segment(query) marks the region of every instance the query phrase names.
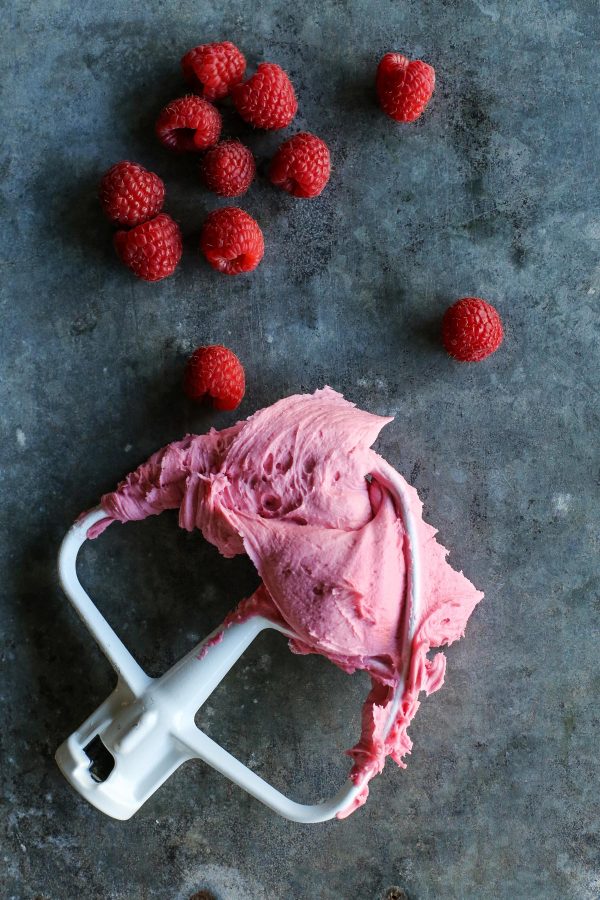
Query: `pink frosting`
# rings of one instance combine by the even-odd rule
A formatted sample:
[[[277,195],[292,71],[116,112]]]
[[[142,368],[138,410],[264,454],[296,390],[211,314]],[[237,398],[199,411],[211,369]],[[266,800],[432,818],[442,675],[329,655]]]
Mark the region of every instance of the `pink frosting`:
[[[361,739],[349,753],[354,762],[350,777],[362,789],[345,816],[366,801],[369,779],[382,770],[388,754],[401,766],[412,745],[406,731],[419,706],[418,694],[435,692],[443,683],[446,657],[439,652],[430,659],[427,652],[462,637],[469,616],[483,595],[446,561],[448,551],[435,540],[436,530],[422,520],[422,505],[414,488],[400,480],[418,545],[420,591],[412,635],[407,640],[407,623],[411,550],[406,525],[389,482],[401,477],[370,447],[389,420],[360,410],[328,387],[313,394],[291,396],[228,429],[189,436],[158,451],[101,501],[107,516],[91,529],[88,537],[96,537],[112,522],[138,520],[178,507],[180,526],[190,531],[197,527],[227,557],[246,552],[262,577],[262,586],[227,618],[225,625],[258,613],[287,626],[297,636],[289,645],[297,653],[320,653],[349,673],[359,669],[369,672],[373,685],[363,707]],[[393,705],[396,690],[402,690],[400,703]]]

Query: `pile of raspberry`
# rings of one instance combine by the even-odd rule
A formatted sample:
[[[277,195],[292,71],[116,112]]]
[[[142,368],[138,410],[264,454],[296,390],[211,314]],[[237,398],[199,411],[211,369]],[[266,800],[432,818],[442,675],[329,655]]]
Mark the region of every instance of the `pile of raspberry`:
[[[243,121],[257,129],[280,130],[292,124],[298,108],[295,90],[286,72],[275,63],[261,62],[253,75],[245,80],[246,60],[237,46],[229,41],[199,45],[186,53],[181,60],[182,73],[192,93],[173,100],[160,112],[154,128],[158,140],[173,153],[200,153],[200,176],[206,188],[221,197],[232,198],[246,194],[256,176],[256,162],[250,149],[239,140],[221,139],[222,116],[215,104],[229,100]],[[137,277],[153,283],[173,274],[183,254],[180,226],[163,210],[166,189],[160,177],[136,163],[123,160],[112,167],[102,178],[99,195],[105,216],[120,229],[113,235],[117,256]],[[254,270],[264,257],[264,236],[258,222],[239,206],[224,206],[208,214],[199,236],[199,247],[208,264],[221,273],[236,275]],[[435,86],[435,70],[429,65],[394,52],[385,54],[377,67],[375,89],[380,107],[392,120],[405,123],[416,121],[428,105]],[[330,178],[331,164],[328,145],[316,135],[302,131],[283,141],[268,166],[269,182],[297,198],[318,198]],[[447,310],[442,323],[442,341],[449,355],[460,362],[482,360],[497,350],[503,339],[503,324],[496,309],[480,297],[465,297]],[[183,389],[192,400],[210,400],[217,409],[236,409],[245,394],[245,376],[242,364],[234,352],[220,345],[196,348],[186,366]]]
[[[229,98],[241,118],[256,129],[281,130],[292,123],[298,108],[295,90],[286,72],[274,63],[262,62],[252,76],[245,80],[246,61],[240,50],[230,41],[200,45],[188,51],[181,60],[182,71],[192,93],[173,100],[160,112],[155,125],[156,136],[165,147],[174,153],[201,153],[200,174],[204,185],[218,196],[229,198],[240,197],[248,191],[256,175],[256,164],[252,151],[239,140],[221,139],[222,117],[216,104]],[[158,281],[174,273],[182,255],[182,238],[178,224],[166,213],[161,212],[165,197],[165,186],[159,176],[134,162],[122,161],[113,166],[103,177],[100,187],[100,202],[107,218],[122,228],[115,234],[114,243],[118,257],[138,277],[147,281]],[[199,236],[200,251],[213,268],[225,274],[236,275],[254,270],[264,256],[264,237],[258,222],[239,206],[227,206],[209,213]],[[283,142],[270,162],[268,177],[272,184],[298,198],[315,198],[321,194],[330,177],[331,166],[329,149],[322,139],[307,132],[299,132]]]

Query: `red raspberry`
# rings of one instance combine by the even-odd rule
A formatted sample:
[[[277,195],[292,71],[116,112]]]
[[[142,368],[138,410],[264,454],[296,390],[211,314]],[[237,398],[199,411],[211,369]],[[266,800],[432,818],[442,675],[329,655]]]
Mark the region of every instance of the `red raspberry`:
[[[276,64],[268,63],[261,63],[252,77],[244,83],[234,86],[231,92],[234,104],[241,117],[248,123],[258,128],[267,129],[277,129],[285,127],[290,124],[297,112],[297,101],[293,86],[286,72]]]
[[[162,213],[155,218],[136,227],[129,231],[119,230],[114,237],[114,243],[117,254],[121,260],[137,277],[150,282],[158,281],[173,273],[182,256],[182,239],[179,227],[169,215]]]
[[[162,110],[156,122],[155,129],[157,136],[163,145],[178,152],[190,152],[203,150],[215,144],[219,139],[222,123],[220,114],[217,109],[204,99],[194,95],[188,95],[171,102]]]
[[[197,91],[201,96],[210,101],[222,99],[228,94],[232,86],[240,82],[243,77],[246,67],[246,60],[238,48],[232,42],[221,42],[201,45],[190,50],[182,57],[181,64],[184,77],[193,90]]]
[[[280,146],[272,160],[269,171],[269,177],[272,183],[295,196],[303,198],[312,198],[318,196],[323,190],[329,179],[331,167],[329,149],[323,141],[310,133],[302,132],[287,140]]]
[[[442,324],[442,339],[446,350],[451,356],[460,361],[480,361],[495,352],[503,341],[503,328],[501,319],[496,309],[481,298],[468,297],[459,300],[446,311]]]
[[[139,165],[128,161],[122,161],[112,166],[103,176],[99,188],[99,198],[104,214],[112,223],[128,226],[135,226],[157,215],[162,208],[165,195],[165,187],[163,182],[158,176]]]
[[[213,211],[208,216],[203,226],[200,239],[200,247],[207,260],[212,267],[226,274],[233,275],[254,270],[264,256],[264,238],[258,223],[245,211],[236,207],[225,207]]]
[[[202,165],[203,178],[208,189],[221,196],[230,197],[235,197],[246,193],[255,175],[256,167],[252,151],[238,141],[230,140],[219,143],[205,154]]]
[[[191,400],[199,401],[205,398],[210,398],[214,407],[219,410],[232,410],[239,406],[245,392],[245,376],[243,367],[239,359],[232,351],[221,345],[214,345],[197,348],[187,362],[184,375],[184,391]]]
[[[386,53],[378,65],[376,81],[376,90],[380,105],[384,112],[398,122],[411,122],[419,117],[431,98],[435,83],[435,71],[431,66],[421,60],[411,61],[399,53]]]

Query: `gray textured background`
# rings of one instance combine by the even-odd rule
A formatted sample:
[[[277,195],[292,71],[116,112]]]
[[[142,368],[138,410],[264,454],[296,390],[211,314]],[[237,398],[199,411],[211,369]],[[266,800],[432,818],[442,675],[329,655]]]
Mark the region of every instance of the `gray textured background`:
[[[203,889],[221,900],[375,900],[407,894],[411,900],[446,898],[596,898],[600,896],[598,500],[598,96],[600,31],[597,0],[430,0],[298,3],[88,2],[18,0],[3,11],[2,249],[1,424],[2,529],[0,897],[44,900],[186,898]],[[406,772],[388,764],[366,807],[345,822],[303,827],[280,820],[202,764],[187,764],[129,823],[112,822],[70,790],[52,761],[56,747],[110,691],[112,673],[58,590],[54,562],[59,540],[74,517],[158,446],[187,432],[228,424],[237,416],[205,413],[186,404],[178,384],[188,350],[203,342],[226,342],[242,356],[249,380],[242,416],[286,394],[330,384],[364,407],[397,417],[381,436],[380,450],[416,485],[456,564],[487,592],[462,643],[450,649],[447,685],[425,702],[410,732],[416,744]],[[290,131],[308,127],[331,144],[335,171],[325,195],[314,202],[295,201],[259,179],[242,203],[264,228],[267,250],[263,264],[251,276],[229,279],[210,270],[195,253],[199,224],[218,201],[200,188],[193,160],[171,158],[153,139],[152,122],[162,104],[183,91],[177,60],[191,45],[220,37],[237,41],[252,65],[264,58],[284,65],[297,87],[301,110]],[[201,714],[209,733],[301,800],[326,795],[346,774],[341,751],[355,739],[366,680],[343,675],[321,659],[295,659],[275,635],[258,642]],[[225,561],[167,515],[142,525],[113,530],[84,552],[83,575],[98,603],[152,673],[160,672],[217,623],[257,580],[247,560]],[[137,160],[162,174],[168,187],[167,210],[182,222],[186,255],[175,276],[155,286],[138,282],[116,263],[94,193],[100,173],[122,157]],[[377,59],[389,48],[424,57],[438,69],[438,87],[428,112],[412,127],[398,127],[375,108],[372,85]],[[507,323],[502,350],[484,364],[460,367],[440,352],[436,336],[440,316],[450,301],[474,292],[496,303]],[[282,137],[247,133],[229,116],[227,132],[244,134],[263,163]]]

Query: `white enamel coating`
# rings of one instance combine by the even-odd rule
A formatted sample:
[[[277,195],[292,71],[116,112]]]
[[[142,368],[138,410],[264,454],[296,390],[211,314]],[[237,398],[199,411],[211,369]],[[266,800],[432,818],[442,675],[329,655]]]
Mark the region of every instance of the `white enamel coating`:
[[[349,779],[332,799],[316,804],[302,804],[288,798],[231,755],[196,726],[194,720],[196,713],[254,639],[265,629],[272,628],[291,638],[291,632],[259,616],[224,629],[220,640],[201,653],[204,645],[223,629],[216,631],[195,647],[163,676],[153,679],[143,671],[94,604],[80,583],[76,571],[77,556],[90,527],[106,515],[97,507],[75,523],[64,539],[59,554],[59,575],[64,591],[118,674],[117,685],[109,697],[57,750],[56,760],[62,772],[79,793],[100,810],[117,819],[129,819],[183,762],[195,758],[203,760],[277,813],[290,820],[302,823],[314,823],[329,820],[351,805],[362,788]],[[417,620],[419,593],[418,541],[403,483],[396,472],[382,461],[381,470],[372,474],[395,495],[407,534],[409,563],[406,640],[410,647]],[[96,780],[91,773],[92,759],[84,749],[97,737],[115,762],[105,780]],[[388,722],[388,730],[393,724],[403,692],[411,654],[405,652],[405,667],[395,693]]]

